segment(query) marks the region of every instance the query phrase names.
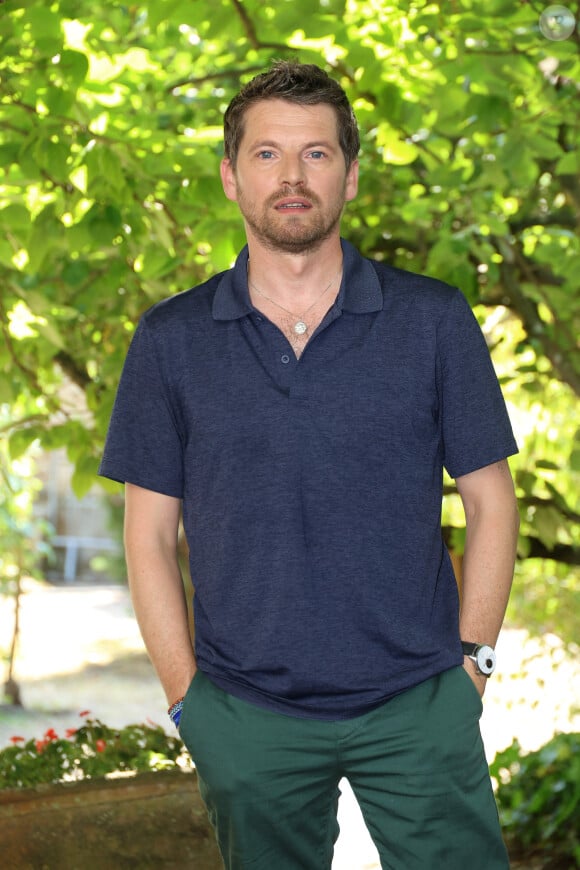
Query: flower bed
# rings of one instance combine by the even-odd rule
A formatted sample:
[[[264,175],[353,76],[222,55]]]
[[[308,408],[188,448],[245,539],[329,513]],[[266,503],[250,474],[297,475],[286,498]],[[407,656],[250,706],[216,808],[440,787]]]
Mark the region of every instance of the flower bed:
[[[0,751],[0,788],[20,788],[39,784],[78,780],[126,771],[137,772],[189,768],[191,763],[180,739],[166,734],[161,727],[153,724],[130,725],[120,729],[110,728],[98,720],[90,719],[88,710],[79,714],[83,721],[79,727],[67,729],[63,737],[50,727],[41,738],[28,740],[16,735],[11,738],[11,745]]]

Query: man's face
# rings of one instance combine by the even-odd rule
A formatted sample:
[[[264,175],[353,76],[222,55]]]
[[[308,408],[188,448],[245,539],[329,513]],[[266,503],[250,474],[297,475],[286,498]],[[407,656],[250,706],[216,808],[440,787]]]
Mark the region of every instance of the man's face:
[[[250,106],[245,113],[245,130],[240,145],[235,169],[227,158],[222,161],[221,173],[226,197],[237,202],[245,221],[247,235],[270,249],[293,253],[301,253],[315,249],[326,239],[339,234],[341,215],[345,202],[353,199],[357,192],[358,166],[357,161],[347,170],[338,138],[336,112],[327,104],[304,106],[280,99],[268,99]]]

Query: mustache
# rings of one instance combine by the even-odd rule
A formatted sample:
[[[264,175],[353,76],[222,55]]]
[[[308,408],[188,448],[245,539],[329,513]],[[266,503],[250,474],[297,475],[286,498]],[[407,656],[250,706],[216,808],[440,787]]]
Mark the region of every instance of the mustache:
[[[307,187],[304,185],[301,184],[293,186],[287,185],[280,189],[269,197],[267,203],[269,205],[274,205],[281,199],[296,196],[306,199],[313,205],[320,205],[320,201],[317,195]]]

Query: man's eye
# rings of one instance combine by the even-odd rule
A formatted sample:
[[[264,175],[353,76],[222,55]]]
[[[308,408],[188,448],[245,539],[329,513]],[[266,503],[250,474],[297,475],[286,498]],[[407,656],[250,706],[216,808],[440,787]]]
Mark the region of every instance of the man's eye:
[[[314,151],[310,152],[310,157],[314,159],[321,159],[325,157],[325,153],[322,151]]]
[[[271,158],[274,156],[272,151],[267,150],[263,150],[258,153],[258,157],[261,159],[266,159],[266,160]]]

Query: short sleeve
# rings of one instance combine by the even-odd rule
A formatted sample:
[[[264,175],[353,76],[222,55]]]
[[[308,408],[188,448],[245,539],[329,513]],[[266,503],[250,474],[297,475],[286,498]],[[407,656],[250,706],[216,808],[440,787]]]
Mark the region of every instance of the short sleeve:
[[[444,448],[444,465],[451,476],[455,478],[501,460],[518,452],[505,403],[483,334],[472,311],[463,295],[457,290],[451,298],[446,315],[439,324],[438,339],[442,425]]]
[[[177,498],[183,497],[183,452],[182,441],[171,405],[169,392],[163,376],[154,341],[146,320],[142,319],[131,342],[120,380],[99,471],[99,475],[124,483],[130,483]]]

